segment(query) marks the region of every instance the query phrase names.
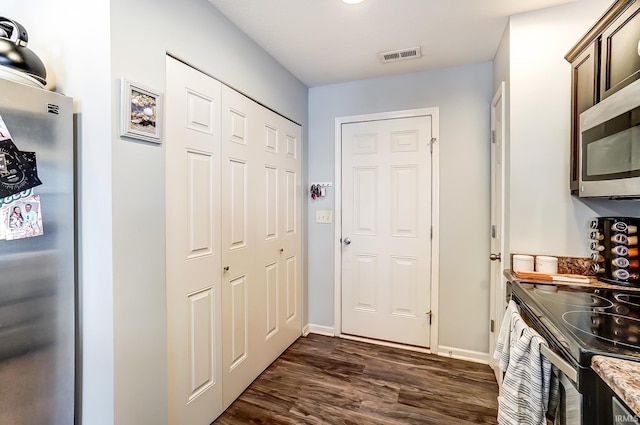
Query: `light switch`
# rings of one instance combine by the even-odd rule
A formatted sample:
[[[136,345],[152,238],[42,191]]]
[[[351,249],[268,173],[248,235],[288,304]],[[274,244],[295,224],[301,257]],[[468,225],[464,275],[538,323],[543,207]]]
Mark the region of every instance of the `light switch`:
[[[332,223],[332,211],[330,210],[317,210],[316,213],[316,223],[328,224]]]

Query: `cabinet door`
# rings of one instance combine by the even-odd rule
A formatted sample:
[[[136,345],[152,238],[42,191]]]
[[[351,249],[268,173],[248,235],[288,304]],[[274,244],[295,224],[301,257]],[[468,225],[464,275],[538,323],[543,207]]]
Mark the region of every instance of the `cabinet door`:
[[[627,85],[640,78],[640,57],[639,53],[640,45],[640,2],[636,1],[614,21],[602,34],[601,81],[600,96],[601,100],[609,96]]]
[[[570,188],[572,193],[577,194],[578,192],[579,166],[578,162],[580,134],[579,133],[579,122],[580,114],[595,104],[596,100],[595,96],[597,92],[596,88],[597,80],[596,69],[598,49],[598,41],[596,40],[581,53],[576,58],[572,63],[571,128],[570,167]]]

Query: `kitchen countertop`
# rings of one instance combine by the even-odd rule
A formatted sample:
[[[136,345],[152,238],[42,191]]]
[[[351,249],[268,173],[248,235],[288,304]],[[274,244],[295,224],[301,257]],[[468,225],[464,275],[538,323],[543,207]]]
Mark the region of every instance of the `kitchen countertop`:
[[[640,416],[640,363],[633,361],[615,358],[606,356],[597,355],[592,358],[592,368],[604,381],[633,411],[636,415]]]
[[[595,288],[614,289],[622,289],[630,291],[640,291],[640,287],[625,285],[617,285],[599,281],[595,276],[584,276],[589,278],[590,282],[588,283],[575,283],[554,281],[554,282],[532,279],[519,279],[511,269],[504,269],[503,274],[508,281],[516,281],[527,284],[547,285],[580,286],[586,286]]]

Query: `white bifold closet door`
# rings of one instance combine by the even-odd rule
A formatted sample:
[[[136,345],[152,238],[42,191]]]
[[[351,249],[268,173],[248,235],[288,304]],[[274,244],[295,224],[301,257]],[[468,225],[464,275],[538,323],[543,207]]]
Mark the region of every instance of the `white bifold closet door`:
[[[258,375],[302,334],[301,304],[301,127],[202,73],[177,60],[167,57],[166,131],[167,333],[168,352],[169,424],[211,424]]]
[[[227,406],[276,358],[301,334],[301,212],[300,127],[230,88],[223,86],[222,103],[222,176],[223,279],[222,283],[223,373],[223,405]]]

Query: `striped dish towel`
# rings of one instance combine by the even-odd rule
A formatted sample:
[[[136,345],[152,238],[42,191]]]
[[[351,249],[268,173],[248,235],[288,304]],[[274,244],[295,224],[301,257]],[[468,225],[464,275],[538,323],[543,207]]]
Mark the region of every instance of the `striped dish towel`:
[[[511,321],[512,325],[510,334],[509,357],[508,363],[498,399],[498,424],[503,425],[546,425],[545,416],[548,405],[551,362],[540,354],[540,346],[547,343],[538,333],[524,322],[518,313],[513,313],[516,317]]]
[[[514,327],[516,320],[521,320],[519,313],[519,309],[516,303],[512,300],[510,300],[504,314],[498,337],[493,355],[494,359],[499,360],[499,366],[500,370],[505,371],[507,368],[509,362],[510,348],[510,342],[511,332]]]

